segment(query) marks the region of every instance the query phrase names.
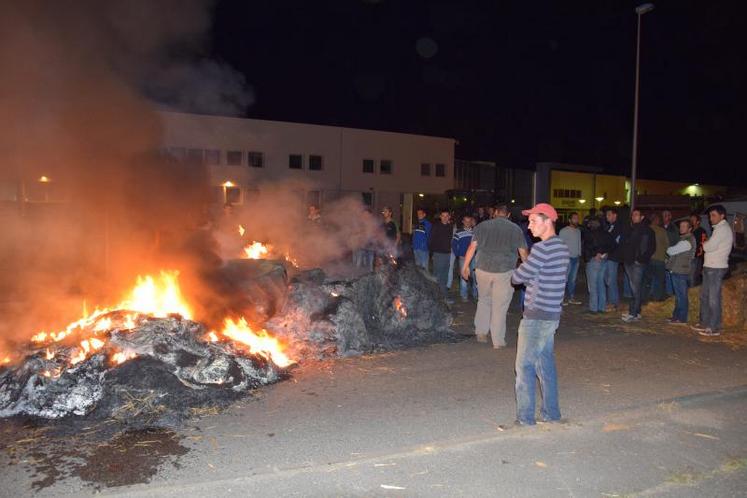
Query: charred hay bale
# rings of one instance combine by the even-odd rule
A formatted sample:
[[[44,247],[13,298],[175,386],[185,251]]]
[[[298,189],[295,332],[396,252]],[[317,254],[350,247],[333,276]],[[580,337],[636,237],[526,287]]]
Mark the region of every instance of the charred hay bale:
[[[227,311],[237,315],[245,316],[252,323],[262,322],[274,315],[284,306],[287,295],[288,285],[287,272],[283,262],[271,260],[253,259],[237,259],[227,261],[224,266],[219,269],[216,278],[221,280],[222,294],[228,302]]]
[[[451,340],[455,337],[450,328],[451,317],[436,284],[412,264],[398,265],[383,265],[375,271],[341,280],[324,282],[323,274],[318,270],[291,283],[286,305],[280,313],[265,323],[265,328],[286,339],[296,357],[318,357],[341,356]]]

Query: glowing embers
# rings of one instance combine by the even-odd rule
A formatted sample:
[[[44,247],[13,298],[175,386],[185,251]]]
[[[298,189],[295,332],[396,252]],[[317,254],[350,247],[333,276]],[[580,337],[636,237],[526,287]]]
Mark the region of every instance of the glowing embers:
[[[230,318],[226,318],[224,324],[224,328],[221,333],[225,337],[249,347],[249,352],[260,355],[271,361],[276,365],[282,368],[287,367],[294,363],[284,352],[284,346],[275,338],[269,335],[264,329],[254,332],[243,317],[236,321]]]
[[[393,301],[393,305],[395,309],[398,313],[401,319],[402,318],[403,319],[407,317],[407,311],[405,306],[404,305],[400,296],[396,296]]]

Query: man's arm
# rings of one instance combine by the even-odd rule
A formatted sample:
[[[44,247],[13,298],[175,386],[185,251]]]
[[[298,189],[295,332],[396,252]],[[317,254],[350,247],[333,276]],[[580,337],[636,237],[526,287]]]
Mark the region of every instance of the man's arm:
[[[537,256],[538,249],[536,248],[531,252],[527,258],[513,273],[511,279],[513,284],[524,284],[533,279],[538,274],[541,267],[541,262]]]
[[[529,250],[525,247],[519,247],[518,250],[519,255],[523,263],[527,261],[529,254]]]
[[[674,245],[667,248],[666,253],[670,256],[675,256],[675,255],[689,251],[691,249],[691,245],[689,241],[685,240],[681,240]]]
[[[474,256],[477,249],[477,241],[473,239],[468,248],[464,257],[464,262],[463,266],[461,270],[461,275],[464,280],[469,280],[470,274],[470,265],[471,261]]]

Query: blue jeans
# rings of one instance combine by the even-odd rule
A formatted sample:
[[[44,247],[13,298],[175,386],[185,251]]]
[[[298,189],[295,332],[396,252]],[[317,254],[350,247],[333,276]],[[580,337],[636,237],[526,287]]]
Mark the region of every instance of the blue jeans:
[[[624,266],[626,274],[629,276],[632,295],[632,299],[629,306],[629,315],[639,315],[641,310],[642,288],[642,278],[647,265],[636,262],[629,264],[627,262]]]
[[[366,249],[360,249],[353,252],[353,262],[355,266],[365,268],[369,270],[373,270],[374,251]]]
[[[616,306],[619,304],[619,292],[617,279],[619,262],[606,260],[605,264],[606,270],[604,278],[604,282],[607,288],[607,302]]]
[[[593,258],[586,263],[586,276],[589,295],[589,310],[593,312],[604,312],[606,307],[606,299],[605,276],[607,267],[606,260],[597,260]]]
[[[461,278],[461,269],[464,263],[464,256],[460,256],[458,259],[458,268],[460,275],[459,281],[460,283],[460,297],[463,299],[467,299],[468,295],[468,290],[471,288],[473,298],[477,299],[478,295],[478,291],[476,278],[475,273],[475,258],[473,257],[470,263],[470,280],[469,282]]]
[[[523,318],[520,323],[518,333],[517,355],[515,364],[516,376],[516,386],[517,418],[520,423],[530,425],[535,424],[535,397],[536,381],[539,377],[542,398],[541,419],[545,421],[552,421],[561,419],[558,398],[557,373],[554,355],[554,335],[560,321],[535,320]]]
[[[434,252],[432,256],[433,260],[433,273],[437,280],[439,287],[444,293],[448,292],[447,284],[448,282],[448,275],[450,263],[450,253],[442,253]]]
[[[721,318],[722,282],[728,268],[715,268],[703,267],[703,278],[700,295],[700,324],[704,327],[709,328],[715,331],[720,329],[721,325]]]
[[[429,255],[429,250],[422,250],[414,249],[413,252],[416,265],[417,266],[427,271],[428,271]]]
[[[673,286],[671,275],[668,271],[665,276],[665,291],[668,296],[669,296],[673,295],[674,291]]]
[[[447,285],[447,289],[451,289],[451,288],[453,281],[454,269],[454,265],[456,258],[456,257],[452,251],[450,254],[449,268],[448,270]]]
[[[578,270],[579,268],[579,257],[570,257],[569,263],[566,286],[566,299],[573,299],[575,295],[575,290]]]
[[[627,273],[624,270],[623,275],[623,297],[628,299],[632,299],[633,296],[631,288],[630,279]]]
[[[675,306],[672,318],[681,322],[688,322],[688,296],[687,292],[689,275],[685,274],[680,274],[668,272],[671,276],[672,285],[675,297]]]

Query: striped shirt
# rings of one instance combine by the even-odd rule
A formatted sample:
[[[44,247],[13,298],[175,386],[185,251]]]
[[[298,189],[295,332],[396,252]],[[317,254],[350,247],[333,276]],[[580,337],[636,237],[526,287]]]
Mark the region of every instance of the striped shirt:
[[[556,235],[546,240],[534,244],[527,260],[512,274],[512,282],[516,284],[525,284],[526,288],[523,317],[527,319],[548,320],[559,320],[561,313],[569,263],[569,249],[563,240]]]

